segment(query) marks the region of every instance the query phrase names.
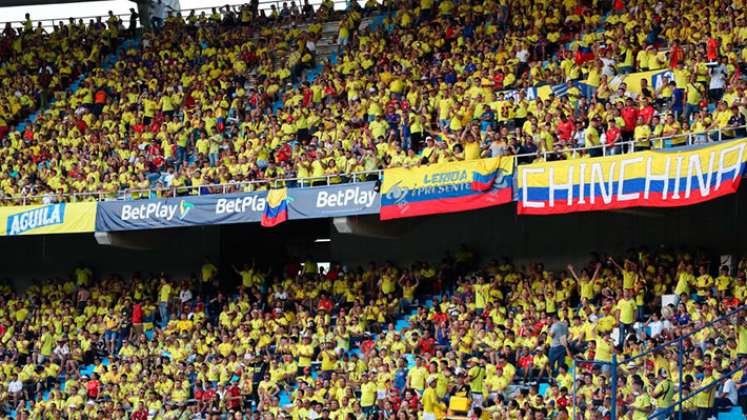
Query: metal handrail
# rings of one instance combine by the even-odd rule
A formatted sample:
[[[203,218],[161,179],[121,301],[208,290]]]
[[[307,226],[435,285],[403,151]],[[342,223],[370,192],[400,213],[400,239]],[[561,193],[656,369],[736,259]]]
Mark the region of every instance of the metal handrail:
[[[611,418],[616,420],[617,396],[617,370],[619,366],[623,366],[637,361],[644,357],[652,354],[666,347],[677,346],[678,350],[679,393],[678,400],[666,409],[672,409],[680,406],[686,401],[698,394],[708,390],[721,382],[738,371],[739,369],[729,372],[719,380],[713,383],[697,389],[685,396],[682,389],[683,379],[683,370],[684,344],[686,340],[698,333],[719,323],[732,319],[732,323],[734,316],[747,309],[747,305],[743,305],[729,311],[715,319],[700,326],[688,333],[646,350],[641,353],[622,360],[617,360],[617,353],[613,353],[611,362],[587,359],[573,358],[573,418],[576,419],[576,409],[577,403],[576,384],[577,366],[580,364],[597,364],[608,365],[611,370],[611,376],[610,383],[612,403]],[[747,367],[746,363],[740,369]],[[653,415],[647,418],[655,418]]]
[[[722,322],[747,309],[747,305],[742,305],[713,320],[702,325],[695,330],[671,340],[649,349],[641,353],[620,361],[620,364],[625,364],[633,362],[669,346],[675,345],[685,341],[697,333],[718,323]]]
[[[40,21],[44,29],[52,28],[58,22],[63,21],[67,24],[70,18],[74,18],[76,22],[81,19],[85,21],[94,20],[100,18],[104,19],[110,16],[106,14],[104,15],[82,16],[70,16],[53,18],[37,19],[32,19],[31,21],[35,29]],[[238,3],[229,3],[218,6],[192,8],[180,10],[183,20],[187,18],[189,14],[193,11],[198,14],[204,11],[211,11],[215,9],[223,16],[226,6],[232,9],[249,4],[248,2],[240,2]],[[259,0],[259,9],[267,11],[274,5],[280,10],[283,0]],[[15,21],[6,21],[0,22],[1,27],[5,27],[8,22],[14,27],[25,25],[26,20],[17,20]],[[130,17],[130,13],[114,13],[113,16],[117,17],[124,22],[128,18]],[[335,6],[348,4],[348,0],[332,0]],[[321,5],[322,0],[310,0],[310,4],[315,7]]]
[[[200,195],[203,189],[221,189],[214,194],[225,193],[230,190],[240,190],[257,186],[286,184],[295,183],[296,187],[303,188],[314,185],[320,181],[324,181],[322,185],[330,185],[333,178],[348,178],[355,183],[361,177],[365,177],[376,174],[378,180],[382,180],[384,170],[380,169],[375,171],[366,171],[350,173],[341,173],[320,177],[286,178],[246,181],[224,184],[209,184],[197,186],[186,186],[158,188],[132,189],[121,190],[115,193],[103,191],[59,194],[25,195],[10,197],[0,197],[0,203],[5,202],[17,203],[21,205],[43,201],[51,197],[55,199],[61,198],[65,201],[76,201],[87,200],[102,201],[114,199],[125,199],[127,195],[144,195],[148,197],[165,192],[172,192],[173,196],[186,192],[190,195]],[[602,145],[576,148],[557,152],[542,152],[512,155],[515,167],[530,163],[520,161],[529,158],[536,158],[542,156],[546,159],[549,154],[573,152],[575,158],[578,153],[584,153],[594,149],[602,148],[603,156],[607,155],[607,148],[628,145],[628,153],[634,152],[635,141],[617,143],[613,146]],[[665,141],[688,136],[687,145],[695,144],[693,140],[696,136],[708,135],[714,132],[718,132],[718,138],[711,143],[723,142],[723,131],[730,131],[740,129],[747,129],[747,125],[741,126],[720,128],[703,132],[690,132],[671,136],[654,138],[648,141]]]
[[[515,165],[525,164],[518,160],[526,160],[526,158],[536,158],[541,157],[546,160],[550,155],[564,154],[571,153],[574,159],[581,153],[586,153],[592,150],[602,149],[602,156],[630,153],[635,152],[635,146],[640,145],[640,141],[633,140],[625,142],[617,142],[611,145],[602,144],[598,145],[564,149],[557,151],[539,151],[532,153],[526,153],[513,155]],[[667,148],[664,142],[682,138],[687,136],[686,143],[680,146],[691,146],[697,144],[717,143],[724,140],[724,131],[731,131],[743,129],[747,129],[747,125],[740,125],[742,126],[721,127],[709,130],[696,132],[689,132],[668,136],[655,137],[644,140],[650,145],[656,142],[661,142],[662,147],[658,148],[651,147],[652,150],[663,150]],[[715,133],[718,139],[709,141],[705,143],[696,143],[696,139],[703,136],[707,139]],[[619,151],[616,153],[610,153],[615,150]]]
[[[54,202],[58,202],[60,197],[65,202],[89,201],[130,200],[137,196],[142,196],[134,199],[146,199],[161,194],[161,198],[191,195],[202,195],[223,194],[273,187],[291,184],[295,188],[306,188],[323,185],[335,185],[339,182],[333,182],[334,178],[348,179],[342,183],[360,183],[370,179],[374,176],[376,180],[382,180],[384,170],[380,170],[325,175],[321,177],[285,178],[245,181],[231,183],[209,184],[194,186],[172,186],[160,188],[124,189],[115,193],[103,191],[91,192],[56,194],[49,194],[4,198],[0,198],[0,202],[20,202],[21,206],[50,199]],[[207,194],[203,193],[205,189],[218,191]]]

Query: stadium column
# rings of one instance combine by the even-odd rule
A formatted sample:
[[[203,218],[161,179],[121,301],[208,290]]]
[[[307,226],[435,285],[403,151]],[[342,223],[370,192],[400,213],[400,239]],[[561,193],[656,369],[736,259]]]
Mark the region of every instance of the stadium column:
[[[147,30],[151,30],[151,12],[153,0],[129,0],[136,3],[138,7],[138,14],[140,19],[140,23],[143,28]]]
[[[617,371],[618,367],[617,354],[613,353],[612,357],[611,368],[612,375],[611,376],[611,411],[610,420],[617,420],[617,378],[618,374]]]

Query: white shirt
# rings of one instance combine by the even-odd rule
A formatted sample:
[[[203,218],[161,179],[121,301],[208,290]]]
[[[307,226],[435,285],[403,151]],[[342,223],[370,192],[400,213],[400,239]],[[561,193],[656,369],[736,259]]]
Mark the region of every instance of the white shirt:
[[[11,393],[17,393],[21,391],[22,389],[22,382],[19,380],[14,380],[16,381],[11,381],[8,386],[8,391]]]
[[[737,405],[738,401],[738,394],[735,382],[732,378],[728,378],[723,384],[722,393],[730,400],[733,405]]]
[[[182,289],[180,292],[180,299],[182,303],[184,303],[190,301],[192,298],[193,297],[191,291],[188,289]]]
[[[709,89],[723,89],[725,86],[726,80],[725,82],[726,76],[726,67],[724,64],[720,64],[715,67],[713,67],[710,71],[711,78],[709,84]]]
[[[615,76],[614,67],[616,63],[615,60],[614,60],[607,58],[601,58],[602,64],[603,62],[602,74],[607,76],[608,78],[612,78]]]
[[[519,51],[518,51],[516,55],[517,59],[522,63],[526,63],[527,62],[529,57],[529,53],[528,50],[524,49],[523,49]]]
[[[663,329],[663,323],[660,321],[654,321],[656,322],[652,322],[649,324],[650,332],[650,337],[654,338],[658,336],[662,333]]]

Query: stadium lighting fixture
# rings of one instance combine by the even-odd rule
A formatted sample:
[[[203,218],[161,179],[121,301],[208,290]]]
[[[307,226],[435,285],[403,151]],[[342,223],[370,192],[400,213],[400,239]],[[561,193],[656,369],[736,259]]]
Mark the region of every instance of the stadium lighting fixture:
[[[314,241],[316,243],[320,243],[331,242],[331,238],[318,238]]]

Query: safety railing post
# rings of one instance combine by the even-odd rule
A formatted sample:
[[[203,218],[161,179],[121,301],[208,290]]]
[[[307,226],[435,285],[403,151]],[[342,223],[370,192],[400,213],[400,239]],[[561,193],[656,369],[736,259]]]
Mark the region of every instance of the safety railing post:
[[[678,387],[679,399],[678,397],[679,403],[678,420],[682,420],[682,416],[683,384],[683,370],[684,360],[683,362],[684,355],[683,340],[680,340],[678,344],[678,375],[679,389]]]
[[[723,140],[723,131],[721,127],[719,127],[718,130],[718,140],[719,142]]]
[[[576,380],[577,372],[576,374],[577,368],[575,356],[572,360],[572,371],[573,371],[572,375],[573,379],[572,396],[573,401],[572,412],[572,420],[576,420],[576,407],[577,401],[576,403],[577,393],[577,385]]]
[[[614,352],[612,356],[611,369],[611,401],[610,420],[617,420],[617,369],[618,367],[617,356]]]

